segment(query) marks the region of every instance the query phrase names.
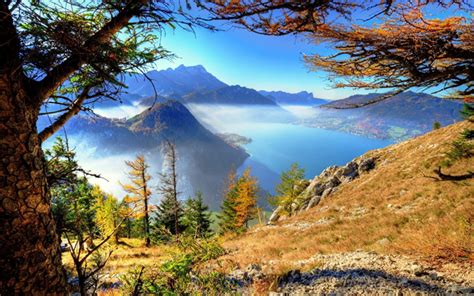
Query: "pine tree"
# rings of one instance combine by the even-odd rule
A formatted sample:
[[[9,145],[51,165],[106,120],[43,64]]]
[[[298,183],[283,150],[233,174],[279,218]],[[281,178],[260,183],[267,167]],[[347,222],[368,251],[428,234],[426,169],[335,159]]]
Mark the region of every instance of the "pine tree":
[[[178,179],[177,174],[177,157],[175,144],[169,141],[164,141],[162,148],[164,155],[164,161],[166,168],[164,172],[160,174],[160,186],[157,188],[162,198],[160,203],[157,208],[155,228],[159,230],[162,226],[173,235],[179,235],[183,228],[181,223],[181,219],[183,212],[182,206],[178,198],[179,193],[177,189],[177,183]]]
[[[304,178],[305,170],[299,167],[298,163],[293,163],[288,171],[282,172],[280,179],[280,183],[276,187],[277,195],[272,198],[270,202],[275,206],[281,206],[287,214],[291,213],[291,206],[297,196],[301,193],[301,189],[297,187]]]
[[[221,212],[218,216],[219,220],[219,224],[218,225],[220,234],[223,234],[236,231],[236,213],[237,196],[238,198],[236,187],[237,180],[236,179],[236,172],[233,170],[231,170],[228,176],[227,184],[226,189],[221,207]]]
[[[257,211],[256,205],[258,189],[257,178],[250,176],[250,168],[247,168],[242,175],[238,180],[236,186],[237,197],[235,206],[236,214],[236,221],[235,221],[237,229],[242,231],[248,227],[248,222],[256,217]]]
[[[467,120],[471,120],[472,122],[474,115],[474,103],[465,102],[463,105],[463,107],[460,112],[462,118]]]
[[[208,206],[204,204],[201,192],[197,192],[195,198],[189,198],[186,203],[182,219],[182,223],[185,228],[186,232],[196,237],[208,237],[211,233],[211,219],[209,210]]]
[[[138,155],[134,161],[125,161],[130,170],[128,174],[131,184],[122,184],[123,189],[130,194],[125,202],[129,204],[134,210],[137,218],[143,217],[144,226],[145,244],[148,248],[150,245],[150,227],[149,216],[151,209],[148,203],[151,195],[151,191],[149,188],[148,183],[152,177],[147,172],[148,166],[143,155]]]

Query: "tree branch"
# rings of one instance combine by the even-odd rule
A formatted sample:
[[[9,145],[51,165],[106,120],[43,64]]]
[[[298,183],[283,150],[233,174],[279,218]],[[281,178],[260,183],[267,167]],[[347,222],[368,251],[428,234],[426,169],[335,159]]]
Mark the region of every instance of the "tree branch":
[[[56,121],[49,126],[42,130],[39,134],[39,139],[43,142],[47,139],[57,131],[71,118],[79,112],[84,101],[89,97],[88,94],[92,86],[87,86],[89,87],[85,87],[81,94],[78,97],[70,106],[68,111],[64,113],[56,119]]]
[[[106,43],[121,29],[126,26],[131,19],[139,14],[141,8],[151,0],[137,0],[135,1],[131,1],[115,16],[91,37],[87,40],[81,48],[82,49],[88,51],[85,53],[75,52],[70,57],[50,71],[43,80],[40,81],[35,90],[39,103],[41,103],[52,95],[58,87],[62,85],[67,79],[85,63],[87,63],[88,58],[94,55],[94,53],[101,45]]]

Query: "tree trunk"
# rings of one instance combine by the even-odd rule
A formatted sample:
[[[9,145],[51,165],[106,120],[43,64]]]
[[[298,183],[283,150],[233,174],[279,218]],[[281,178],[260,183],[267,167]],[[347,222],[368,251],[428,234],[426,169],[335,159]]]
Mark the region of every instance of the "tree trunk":
[[[22,69],[13,69],[9,72],[4,63],[0,69],[0,270],[0,295],[25,294],[23,295],[66,294],[66,279],[61,262],[61,253],[59,247],[59,241],[55,228],[55,223],[51,213],[49,192],[45,173],[43,156],[36,127],[39,108],[29,96],[23,84]]]
[[[146,247],[150,247],[150,243],[149,224],[148,205],[148,198],[146,194],[146,193],[145,193],[144,204],[144,224],[145,230],[145,245]],[[146,192],[147,192],[146,185],[145,188],[145,192]]]

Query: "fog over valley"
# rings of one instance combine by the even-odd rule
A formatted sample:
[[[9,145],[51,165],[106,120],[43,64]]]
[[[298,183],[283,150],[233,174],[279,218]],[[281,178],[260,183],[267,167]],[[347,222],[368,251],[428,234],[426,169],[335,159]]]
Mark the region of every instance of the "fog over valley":
[[[406,92],[374,106],[355,109],[332,109],[336,107],[359,103],[376,97],[381,94],[355,95],[339,101],[330,101],[319,98],[308,92],[290,93],[279,91],[258,91],[238,85],[230,86],[220,81],[201,66],[180,66],[175,69],[148,72],[149,77],[155,80],[155,88],[142,75],[128,76],[125,82],[129,86],[121,96],[119,102],[99,101],[90,106],[96,115],[92,116],[81,114],[66,124],[65,128],[71,146],[75,148],[79,162],[85,169],[101,174],[104,179],[91,178],[91,182],[98,184],[105,190],[122,198],[125,194],[120,184],[127,181],[125,160],[134,160],[137,154],[144,154],[149,165],[154,189],[159,183],[158,175],[163,169],[163,164],[161,147],[164,140],[176,142],[178,154],[178,183],[181,199],[185,199],[199,191],[203,191],[205,201],[215,210],[219,209],[228,173],[234,168],[240,175],[245,168],[251,168],[252,174],[258,178],[261,191],[260,205],[267,206],[265,195],[274,194],[281,172],[287,170],[295,162],[306,170],[306,178],[310,179],[330,165],[341,165],[369,150],[383,147],[430,130],[434,118],[444,125],[459,120],[458,111],[461,105],[424,94]],[[44,116],[37,124],[44,126],[49,122]],[[158,201],[159,197],[153,189],[153,201]],[[437,108],[432,108],[433,101],[437,102]],[[51,145],[52,138],[44,146]]]

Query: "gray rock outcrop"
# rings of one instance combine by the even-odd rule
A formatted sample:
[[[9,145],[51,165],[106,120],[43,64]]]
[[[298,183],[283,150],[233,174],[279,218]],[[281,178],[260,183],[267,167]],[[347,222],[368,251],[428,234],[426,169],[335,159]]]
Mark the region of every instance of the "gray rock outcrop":
[[[312,180],[303,180],[298,184],[298,188],[301,192],[290,207],[291,215],[308,210],[318,205],[320,201],[326,199],[334,193],[340,185],[348,183],[375,168],[376,163],[376,159],[372,157],[359,157],[346,164],[343,166],[331,166],[327,168]],[[269,219],[269,224],[278,221],[284,213],[284,209],[282,207],[278,207],[272,214]]]

